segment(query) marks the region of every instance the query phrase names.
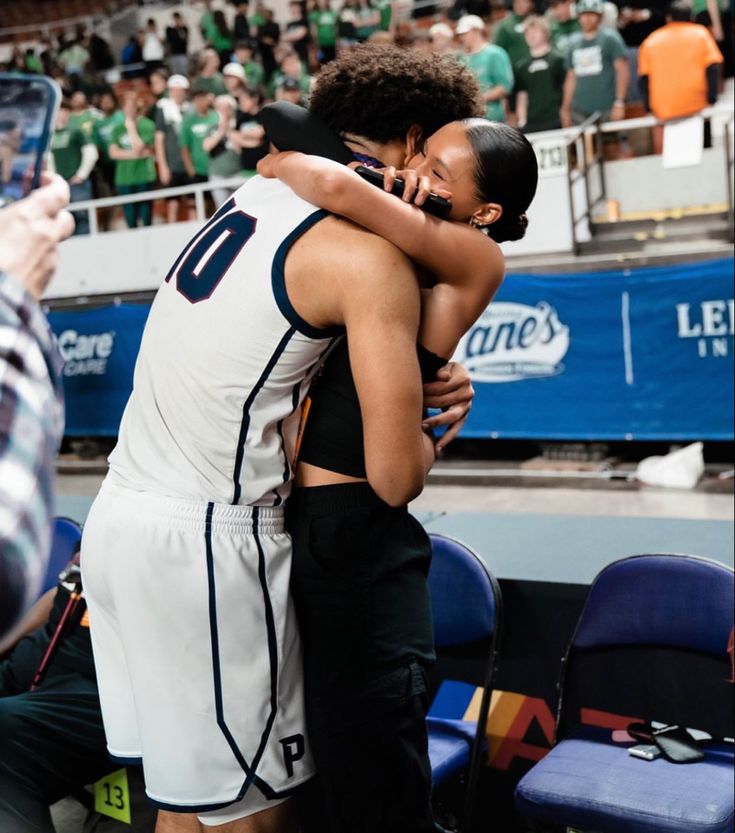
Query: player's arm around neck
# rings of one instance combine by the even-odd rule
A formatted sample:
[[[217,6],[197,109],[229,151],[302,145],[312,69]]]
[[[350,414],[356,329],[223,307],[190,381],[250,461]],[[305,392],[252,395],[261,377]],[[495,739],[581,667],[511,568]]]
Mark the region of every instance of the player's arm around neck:
[[[371,235],[359,233],[359,239],[349,248],[343,275],[337,286],[346,326],[351,367],[360,403],[363,425],[366,470],[369,483],[382,500],[393,506],[405,505],[422,491],[426,472],[433,460],[433,450],[421,428],[422,412],[422,388],[416,349],[420,303],[418,286],[413,268],[405,256],[392,245]]]

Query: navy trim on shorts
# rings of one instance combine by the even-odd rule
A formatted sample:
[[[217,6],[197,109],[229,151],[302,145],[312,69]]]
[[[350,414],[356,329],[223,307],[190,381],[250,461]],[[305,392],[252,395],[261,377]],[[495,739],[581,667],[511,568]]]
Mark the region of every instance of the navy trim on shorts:
[[[222,694],[220,661],[218,645],[218,632],[214,567],[211,532],[214,503],[209,502],[207,506],[205,525],[205,539],[209,604],[209,612],[213,670],[216,716],[217,723],[234,755],[247,777],[237,797],[231,801],[211,808],[223,807],[243,798],[252,780],[251,771],[227,725],[224,716]]]
[[[138,756],[126,757],[113,755],[108,752],[108,756],[111,761],[122,766],[141,766],[143,762],[143,758]]]
[[[291,327],[284,334],[254,387],[250,392],[243,405],[243,413],[233,476],[234,486],[232,505],[237,505],[241,495],[241,487],[240,480],[246,442],[250,424],[250,410],[257,396],[273,370],[295,332],[295,328]]]
[[[264,601],[266,626],[267,630],[271,683],[271,710],[257,751],[251,765],[251,770],[244,786],[245,791],[256,779],[261,791],[269,798],[268,792],[274,793],[272,789],[256,775],[257,768],[265,751],[278,710],[278,658],[277,637],[273,609],[267,584],[266,565],[265,555],[261,544],[259,532],[259,507],[253,507],[253,536],[255,540],[259,558],[258,573]]]
[[[288,252],[297,239],[321,220],[329,216],[329,212],[320,209],[308,216],[286,237],[277,250],[272,264],[271,283],[275,300],[282,314],[296,330],[308,337],[315,339],[328,338],[343,333],[345,328],[338,326],[332,326],[324,328],[319,328],[310,324],[301,317],[294,308],[288,296],[285,284],[285,263]]]

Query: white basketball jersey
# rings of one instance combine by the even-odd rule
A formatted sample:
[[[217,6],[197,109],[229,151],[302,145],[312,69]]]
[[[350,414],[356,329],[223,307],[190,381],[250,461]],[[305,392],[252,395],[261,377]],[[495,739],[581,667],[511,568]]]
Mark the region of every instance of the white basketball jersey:
[[[135,369],[134,388],[123,415],[117,445],[109,459],[112,475],[132,488],[170,496],[221,503],[279,506],[288,494],[300,407],[312,375],[342,328],[318,329],[303,321],[290,304],[285,288],[284,263],[291,244],[326,214],[299,198],[279,181],[255,177],[242,186],[199,231],[176,260],[152,304]]]

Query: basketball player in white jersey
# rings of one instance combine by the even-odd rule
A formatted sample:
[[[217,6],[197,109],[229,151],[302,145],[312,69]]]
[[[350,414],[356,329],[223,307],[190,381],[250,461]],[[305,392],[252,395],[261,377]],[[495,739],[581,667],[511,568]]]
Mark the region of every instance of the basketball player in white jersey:
[[[290,833],[296,829],[289,793],[314,774],[304,724],[299,642],[289,594],[290,542],[284,531],[282,507],[288,494],[300,405],[311,377],[336,339],[346,332],[363,417],[368,477],[375,492],[388,503],[400,506],[419,493],[435,450],[421,429],[422,393],[415,347],[419,314],[419,294],[412,264],[392,245],[299,199],[279,181],[255,178],[242,187],[194,237],[175,261],[152,306],[136,366],[133,391],[124,414],[109,474],[89,514],[82,544],[82,565],[109,753],[122,762],[143,761],[148,796],[161,807],[157,831],[200,831],[200,823],[235,833]],[[474,80],[459,65],[384,48],[387,84],[393,84],[402,106],[427,133],[473,108]],[[401,164],[406,152],[406,115],[397,111],[379,156],[386,164]]]

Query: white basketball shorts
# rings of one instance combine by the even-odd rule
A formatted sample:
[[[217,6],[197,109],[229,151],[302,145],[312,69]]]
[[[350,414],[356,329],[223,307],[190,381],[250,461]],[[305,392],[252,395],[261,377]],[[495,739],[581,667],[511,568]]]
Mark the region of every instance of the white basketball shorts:
[[[262,797],[276,804],[314,773],[305,728],[301,655],[294,610],[289,592],[292,547],[279,509],[181,501],[121,487],[109,475],[92,507],[83,532],[81,561],[105,731],[110,755],[124,764],[142,760],[148,796],[166,810],[199,813],[218,810],[240,801],[241,817],[264,809]],[[253,808],[248,812],[247,792],[253,784]]]

